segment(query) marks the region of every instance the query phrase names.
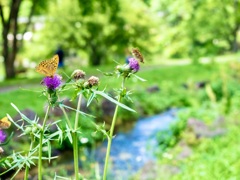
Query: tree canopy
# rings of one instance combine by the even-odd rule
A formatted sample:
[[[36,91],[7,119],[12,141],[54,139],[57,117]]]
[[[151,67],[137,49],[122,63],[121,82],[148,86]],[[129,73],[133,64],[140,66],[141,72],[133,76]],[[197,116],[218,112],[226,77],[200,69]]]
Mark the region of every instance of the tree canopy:
[[[10,78],[15,76],[14,65],[15,60],[19,51],[32,60],[41,60],[53,53],[57,46],[60,45],[68,52],[73,51],[83,59],[87,59],[90,65],[98,65],[122,58],[129,47],[139,47],[144,54],[149,55],[156,53],[162,54],[162,56],[179,58],[180,57],[189,57],[196,61],[202,56],[212,56],[231,51],[236,52],[239,48],[239,39],[238,35],[240,23],[240,4],[239,0],[199,0],[195,1],[185,0],[135,0],[131,1],[125,0],[107,1],[85,0],[58,0],[50,1],[42,0],[38,1],[30,0],[1,0],[0,5],[1,23],[2,37],[1,42],[3,46],[0,53],[3,55],[6,72],[6,76]],[[24,42],[24,34],[30,32],[34,35],[30,40]]]
[[[125,0],[121,1],[107,1],[103,3],[102,1],[92,1],[76,0],[70,1],[64,0],[50,7],[49,10],[50,12],[47,18],[44,29],[39,34],[39,38],[36,42],[42,41],[41,42],[42,47],[47,45],[54,49],[59,43],[66,49],[73,49],[83,57],[89,59],[89,64],[94,65],[99,65],[102,63],[106,63],[109,59],[118,58],[119,54],[123,54],[128,47],[136,46],[143,49],[147,52],[151,52],[151,49],[148,44],[150,43],[154,43],[154,38],[152,35],[152,28],[156,28],[156,22],[151,18],[152,14],[148,11],[148,7],[143,1],[137,1],[134,3],[129,3]],[[47,41],[51,38],[51,42]],[[139,8],[134,8],[135,5]]]
[[[226,0],[204,0],[192,1],[180,0],[176,1],[172,0],[164,0],[160,2],[159,1],[157,10],[161,16],[160,20],[163,35],[162,42],[166,48],[165,53],[169,53],[171,56],[182,57],[187,55],[193,58],[203,56],[220,54],[229,50],[236,52],[238,49],[237,39],[240,23],[240,11],[239,0],[230,1]]]

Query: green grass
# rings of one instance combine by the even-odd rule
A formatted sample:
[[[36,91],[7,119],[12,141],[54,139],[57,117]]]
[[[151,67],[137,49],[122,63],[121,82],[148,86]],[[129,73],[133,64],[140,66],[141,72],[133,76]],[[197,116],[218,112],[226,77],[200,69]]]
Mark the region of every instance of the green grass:
[[[16,111],[15,110],[10,104],[11,103],[15,104],[21,110],[27,109],[31,109],[32,110],[40,115],[43,115],[43,109],[45,101],[45,99],[42,95],[41,97],[41,91],[40,93],[41,88],[37,89],[36,87],[35,89],[25,90],[21,89],[15,90],[8,92],[0,93],[0,100],[1,98],[0,105],[1,109],[0,116],[2,117],[6,115],[6,113],[11,114],[9,115],[14,116],[16,115]]]
[[[225,135],[218,137],[207,139],[203,139],[196,144],[193,148],[193,152],[190,157],[180,160],[177,157],[180,148],[176,147],[171,151],[167,152],[168,156],[164,156],[158,159],[160,160],[159,169],[157,179],[168,179],[175,180],[184,179],[195,180],[200,179],[204,180],[213,179],[223,179],[221,180],[230,179],[240,179],[240,164],[239,160],[240,156],[240,141],[239,137],[240,133],[239,118],[239,112],[227,118],[227,131]],[[171,172],[170,167],[178,169],[178,173]],[[165,169],[161,167],[165,167],[169,165],[169,169]]]
[[[136,101],[139,100],[144,101],[150,100],[154,100],[153,104],[159,103],[156,99],[156,95],[160,99],[162,95],[167,95],[165,94],[161,94],[161,91],[156,93],[146,93],[147,88],[155,85],[159,86],[166,94],[170,88],[174,89],[173,95],[176,95],[182,88],[182,84],[187,84],[191,82],[207,81],[218,76],[219,74],[219,67],[217,66],[202,65],[196,66],[191,65],[183,66],[149,66],[143,65],[141,70],[137,75],[147,80],[146,82],[141,82],[135,78],[131,78],[126,84],[129,90],[132,89],[134,94],[133,97]],[[13,86],[17,89],[8,91],[0,92],[0,96],[1,100],[0,103],[1,109],[0,116],[3,116],[7,113],[14,114],[14,110],[10,105],[11,102],[17,105],[20,109],[24,109],[29,108],[38,113],[42,114],[45,98],[41,94],[42,89],[39,85],[41,81],[40,75],[35,78],[31,79],[24,78],[26,79],[19,78],[9,81],[3,82],[1,85],[2,88],[11,87]],[[96,71],[96,68],[87,68],[83,69],[87,74],[89,78],[92,74],[100,76],[100,89],[106,88],[107,91],[111,91],[115,88],[120,87],[121,79],[117,79],[113,77],[104,76],[98,71]],[[110,71],[110,65],[105,67],[97,67],[104,71]],[[171,105],[171,103],[168,105],[164,105],[159,111],[164,109]],[[24,90],[19,88],[19,84],[26,89],[30,90]],[[66,72],[70,75],[72,71],[67,69]],[[65,79],[67,78],[65,74],[62,75]],[[153,109],[152,113],[157,112]],[[165,99],[163,98],[160,100],[165,101]],[[31,86],[32,86],[36,87],[32,89]],[[30,86],[24,87],[28,85]]]

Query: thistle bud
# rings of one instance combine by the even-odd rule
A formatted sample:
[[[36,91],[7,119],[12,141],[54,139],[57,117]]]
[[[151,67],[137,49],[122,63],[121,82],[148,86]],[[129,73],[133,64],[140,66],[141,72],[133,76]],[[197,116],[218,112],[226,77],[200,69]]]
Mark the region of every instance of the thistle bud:
[[[116,69],[121,73],[124,72],[124,66],[123,65],[119,65],[117,67],[116,65]]]
[[[38,131],[38,127],[36,126],[35,125],[32,129],[32,133],[36,133]]]
[[[30,127],[26,127],[26,129],[24,131],[25,134],[27,135],[31,133],[32,132],[32,128]]]
[[[86,74],[85,73],[84,71],[77,69],[79,70],[75,70],[72,74],[71,77],[75,79],[75,80],[84,79]]]
[[[131,71],[130,66],[129,66],[126,64],[122,65],[119,65],[115,68],[121,73],[129,73]]]
[[[97,86],[99,83],[99,78],[94,76],[91,76],[88,80],[89,85],[92,86]]]

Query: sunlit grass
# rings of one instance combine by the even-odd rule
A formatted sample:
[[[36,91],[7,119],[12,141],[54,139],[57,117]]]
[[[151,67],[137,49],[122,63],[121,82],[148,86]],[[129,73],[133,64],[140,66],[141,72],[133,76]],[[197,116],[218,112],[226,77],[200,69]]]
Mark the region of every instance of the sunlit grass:
[[[1,98],[0,105],[1,109],[0,113],[0,117],[2,117],[6,115],[6,113],[7,113],[12,116],[14,116],[16,115],[16,111],[10,104],[10,103],[14,103],[16,106],[21,108],[21,110],[28,109],[30,109],[35,112],[41,115],[45,112],[43,112],[43,107],[45,100],[44,96],[41,96],[41,88],[35,88],[29,87],[29,90],[20,89],[12,90],[6,92],[0,93],[0,100]]]
[[[159,86],[161,90],[161,88],[165,88],[166,82],[170,82],[171,84],[175,84],[175,88],[181,88],[183,84],[192,83],[190,82],[206,81],[217,78],[219,75],[219,67],[217,66],[202,65],[196,66],[192,65],[180,66],[164,66],[160,65],[156,66],[142,65],[141,69],[137,74],[148,81],[141,83],[136,78],[132,78],[127,82],[127,86],[131,89],[135,89],[135,92],[141,91],[142,92],[146,91],[147,88],[154,86]],[[0,102],[1,110],[0,115],[2,116],[7,113],[13,113],[14,111],[10,104],[11,102],[15,104],[22,109],[28,108],[32,108],[36,112],[41,114],[43,109],[43,105],[45,100],[44,96],[41,96],[41,92],[42,88],[40,84],[42,77],[36,73],[36,77],[31,79],[25,78],[16,78],[16,79],[3,82],[1,85],[2,93],[0,90],[0,96],[1,100]],[[100,76],[100,90],[105,89],[105,87],[107,91],[112,90],[107,87],[118,87],[120,79],[113,78],[108,76],[104,76],[98,71],[95,69],[99,69],[102,71],[107,71],[114,70],[114,68],[110,66],[103,66],[99,67],[91,67],[83,68],[89,78],[92,75]],[[62,75],[65,81],[71,74],[73,70],[70,68],[66,68],[65,70],[61,70],[60,74]]]

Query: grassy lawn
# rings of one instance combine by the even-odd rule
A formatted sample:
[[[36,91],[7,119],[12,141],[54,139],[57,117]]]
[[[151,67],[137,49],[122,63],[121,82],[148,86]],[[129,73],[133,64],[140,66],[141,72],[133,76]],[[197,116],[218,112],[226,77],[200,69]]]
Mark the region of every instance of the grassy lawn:
[[[151,66],[143,65],[141,70],[137,75],[147,80],[146,82],[141,82],[135,78],[131,78],[126,85],[129,89],[133,89],[134,92],[144,92],[148,88],[154,86],[159,86],[160,89],[164,88],[170,84],[175,86],[172,88],[181,89],[183,84],[186,84],[191,82],[208,81],[215,78],[219,76],[219,66],[200,65],[196,66],[190,65],[179,66],[181,65],[171,66],[161,65],[157,65]],[[4,91],[0,92],[0,98],[2,99],[0,103],[1,109],[0,116],[3,116],[7,113],[14,114],[15,110],[10,105],[11,102],[17,105],[20,109],[24,109],[29,108],[38,113],[42,114],[43,106],[45,102],[44,98],[41,94],[42,88],[40,84],[41,80],[41,76],[37,76],[31,79],[23,78],[19,78],[1,83],[0,89],[5,89]],[[98,71],[94,68],[86,68],[82,70],[84,70],[88,76],[95,75],[100,77],[100,89],[112,90],[112,87],[120,87],[120,80],[112,77],[104,76]],[[105,72],[110,71],[112,67],[108,66],[103,67],[97,67]],[[70,75],[72,71],[69,69],[67,69],[66,74]],[[8,92],[6,89],[8,87],[15,87]],[[64,72],[62,74],[64,79],[67,78]]]

